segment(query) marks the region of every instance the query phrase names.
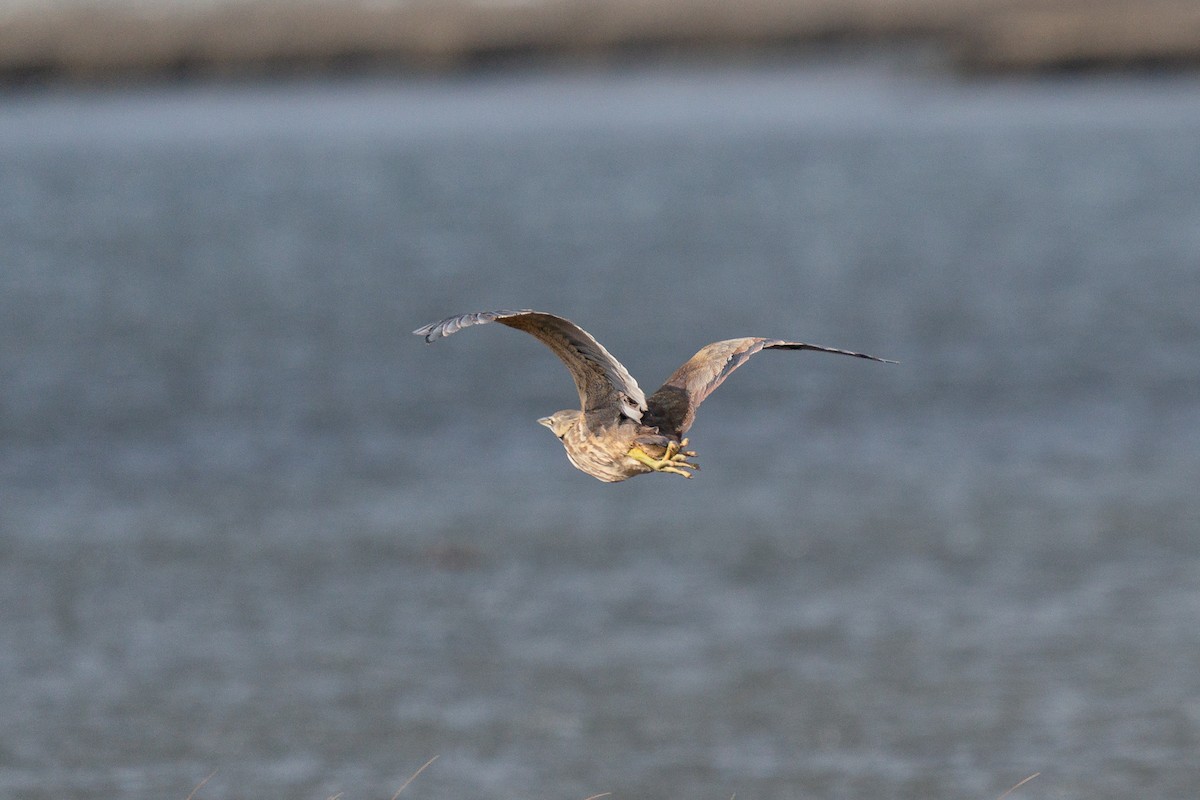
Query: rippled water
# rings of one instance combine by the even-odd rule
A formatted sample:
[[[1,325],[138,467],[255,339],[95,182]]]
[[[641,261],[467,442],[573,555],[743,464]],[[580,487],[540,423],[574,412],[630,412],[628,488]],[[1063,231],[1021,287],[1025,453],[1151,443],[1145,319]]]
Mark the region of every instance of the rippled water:
[[[1200,777],[1200,93],[1192,81],[1154,77],[963,84],[869,67],[780,66],[339,83],[5,95],[0,105],[0,786],[7,797],[184,797],[213,770],[201,797],[388,797],[429,756],[441,756],[404,794],[413,798],[531,797],[992,798],[1035,771],[1020,797],[1194,798]],[[658,475],[606,486],[574,470],[536,418],[574,402],[568,375],[537,341],[496,325],[427,346],[407,331],[451,313],[504,306],[557,310],[588,328],[650,389],[704,342],[737,335],[780,336],[863,350],[902,361],[892,367],[814,354],[759,355],[706,402],[692,436],[705,470],[692,482]]]

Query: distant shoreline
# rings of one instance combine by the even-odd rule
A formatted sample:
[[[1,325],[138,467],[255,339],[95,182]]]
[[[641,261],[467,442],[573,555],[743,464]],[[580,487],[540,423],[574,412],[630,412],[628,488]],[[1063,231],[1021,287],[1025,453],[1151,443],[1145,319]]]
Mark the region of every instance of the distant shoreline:
[[[44,5],[16,3],[0,14],[0,82],[11,84],[49,80],[98,81],[133,78],[207,77],[379,68],[427,71],[458,69],[528,57],[604,61],[631,52],[715,52],[786,48],[799,53],[828,42],[855,44],[923,43],[944,54],[946,63],[962,71],[1027,72],[1085,68],[1200,67],[1200,4],[1192,0],[855,0],[569,0],[512,0],[508,2],[429,0],[390,3],[379,0],[197,0],[166,7],[145,2],[113,0],[103,5],[82,0]]]

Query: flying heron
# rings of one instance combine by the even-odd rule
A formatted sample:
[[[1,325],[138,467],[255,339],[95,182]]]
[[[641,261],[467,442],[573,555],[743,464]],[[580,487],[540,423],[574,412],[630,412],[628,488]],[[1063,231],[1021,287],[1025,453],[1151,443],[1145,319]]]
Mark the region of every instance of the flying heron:
[[[537,420],[560,439],[573,466],[602,481],[615,482],[652,471],[691,477],[699,465],[687,459],[696,457],[684,435],[693,423],[698,406],[735,370],[763,349],[808,350],[845,355],[886,363],[897,363],[862,353],[805,343],[763,338],[738,338],[709,343],[677,369],[656,392],[647,399],[633,377],[592,335],[563,317],[531,310],[508,311],[502,310],[456,315],[413,331],[430,343],[467,327],[495,322],[527,332],[546,344],[563,362],[571,374],[579,394],[581,409],[564,409]]]

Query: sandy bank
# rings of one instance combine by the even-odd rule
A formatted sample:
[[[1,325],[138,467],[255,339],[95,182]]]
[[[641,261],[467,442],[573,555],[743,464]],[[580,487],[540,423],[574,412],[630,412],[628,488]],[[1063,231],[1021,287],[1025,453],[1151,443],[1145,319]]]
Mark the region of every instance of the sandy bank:
[[[490,0],[413,0],[404,3],[381,0],[204,0],[166,5],[126,0],[40,4],[25,0],[0,13],[0,77],[13,81],[51,77],[94,79],[125,75],[233,74],[296,69],[312,70],[374,64],[423,69],[455,67],[516,55],[601,57],[634,49],[674,49],[796,47],[823,41],[882,42],[914,40],[931,43],[961,69],[1030,70],[1085,66],[1200,65],[1200,4],[1192,0],[765,0]]]

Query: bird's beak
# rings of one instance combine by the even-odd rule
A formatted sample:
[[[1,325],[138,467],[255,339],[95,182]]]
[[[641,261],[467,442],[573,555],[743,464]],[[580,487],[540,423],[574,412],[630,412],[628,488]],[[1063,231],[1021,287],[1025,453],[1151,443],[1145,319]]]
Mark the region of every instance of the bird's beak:
[[[544,417],[537,420],[539,424],[548,428],[552,428],[552,419],[549,417]]]

